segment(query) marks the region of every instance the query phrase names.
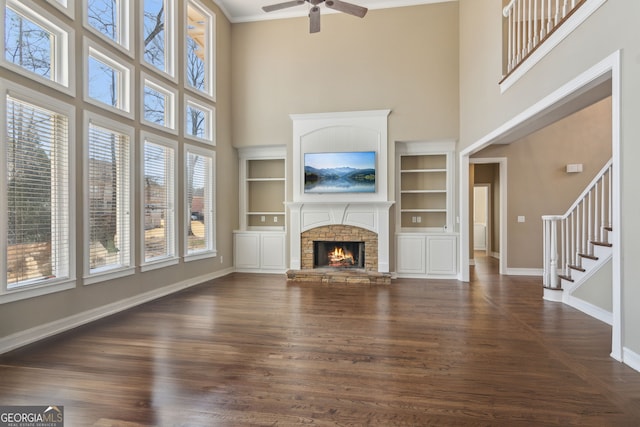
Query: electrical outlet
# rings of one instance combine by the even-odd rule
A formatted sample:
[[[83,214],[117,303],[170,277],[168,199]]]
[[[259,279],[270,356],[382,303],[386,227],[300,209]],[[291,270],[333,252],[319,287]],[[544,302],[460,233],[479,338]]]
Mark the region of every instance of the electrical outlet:
[[[414,216],[412,216],[411,222],[414,223],[418,222],[417,221],[416,217]]]
[[[278,217],[276,216],[273,217],[273,222],[276,223],[278,222]]]
[[[417,219],[417,223],[421,223],[421,218],[422,220],[421,216],[418,216]]]
[[[260,220],[261,222],[265,222],[266,220],[265,216],[263,216],[265,215],[261,216]]]

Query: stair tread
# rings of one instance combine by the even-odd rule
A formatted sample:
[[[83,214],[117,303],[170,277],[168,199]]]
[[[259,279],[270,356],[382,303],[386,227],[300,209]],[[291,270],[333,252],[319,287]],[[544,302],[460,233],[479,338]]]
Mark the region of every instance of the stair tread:
[[[602,228],[605,230],[608,231],[613,231],[613,227],[609,226],[606,226]]]
[[[570,276],[564,275],[558,275],[559,278],[566,280],[573,283],[574,281]]]
[[[605,242],[591,241],[591,244],[598,246],[608,247],[612,247],[612,244],[607,242]]]
[[[568,267],[574,270],[580,271],[583,272],[587,271],[583,267],[575,265],[568,265]]]
[[[594,255],[588,254],[579,253],[578,256],[589,259],[593,260],[597,260],[599,259],[598,257]]]

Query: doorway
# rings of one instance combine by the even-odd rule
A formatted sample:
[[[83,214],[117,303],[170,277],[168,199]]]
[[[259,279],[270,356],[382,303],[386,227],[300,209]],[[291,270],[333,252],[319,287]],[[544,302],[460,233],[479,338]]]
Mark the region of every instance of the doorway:
[[[490,231],[491,217],[490,205],[491,184],[474,184],[473,212],[473,222],[474,226],[473,247],[474,251],[483,251],[487,256],[491,253],[490,249],[491,245]]]

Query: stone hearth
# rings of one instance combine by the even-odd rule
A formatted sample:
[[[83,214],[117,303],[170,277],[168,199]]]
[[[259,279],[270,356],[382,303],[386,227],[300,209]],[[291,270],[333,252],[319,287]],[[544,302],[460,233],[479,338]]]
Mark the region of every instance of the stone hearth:
[[[391,284],[391,275],[388,273],[369,272],[359,269],[342,270],[330,268],[316,268],[318,269],[292,270],[287,271],[287,280],[291,282],[300,283],[305,283],[317,285],[337,287],[343,286],[346,287],[371,287]]]

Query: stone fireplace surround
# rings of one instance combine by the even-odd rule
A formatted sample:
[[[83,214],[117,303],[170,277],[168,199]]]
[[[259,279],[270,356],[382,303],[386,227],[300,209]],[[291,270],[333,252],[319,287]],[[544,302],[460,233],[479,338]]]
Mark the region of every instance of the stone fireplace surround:
[[[368,230],[357,227],[345,225],[330,225],[315,228],[303,232],[301,236],[301,266],[302,270],[314,268],[314,241],[341,242],[364,242],[365,252],[365,258],[364,271],[377,271],[377,234]]]

